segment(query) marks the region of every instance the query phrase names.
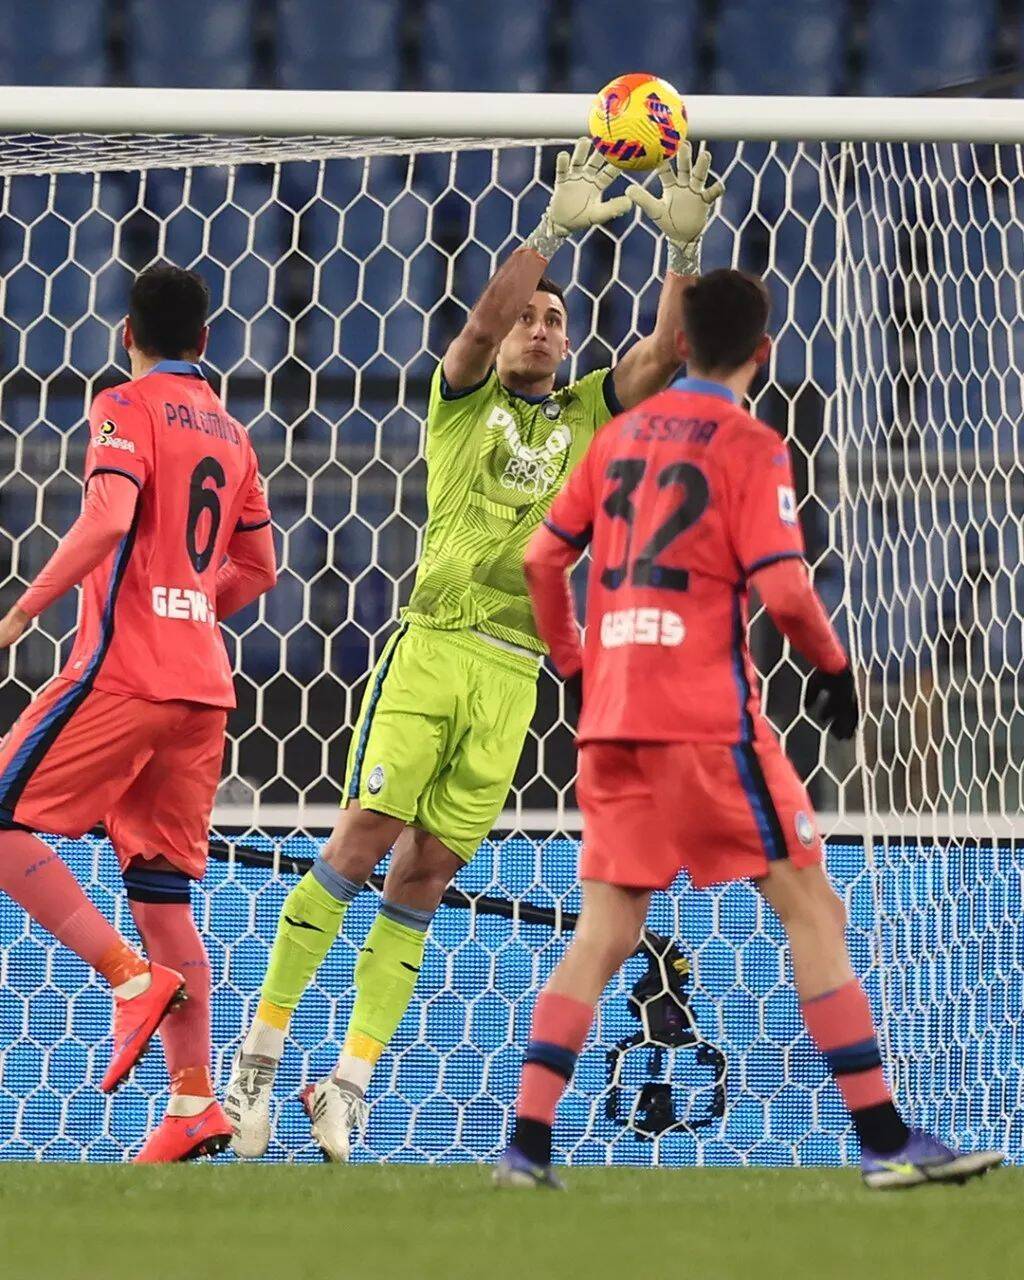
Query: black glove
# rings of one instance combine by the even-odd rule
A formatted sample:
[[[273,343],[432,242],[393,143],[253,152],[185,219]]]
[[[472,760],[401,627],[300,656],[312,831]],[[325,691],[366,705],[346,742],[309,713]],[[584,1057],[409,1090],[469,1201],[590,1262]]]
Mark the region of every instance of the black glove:
[[[817,669],[812,673],[807,684],[804,709],[819,719],[838,739],[849,739],[853,737],[858,724],[860,711],[856,683],[850,666],[833,675]]]
[[[574,728],[578,726],[582,711],[583,699],[583,676],[582,669],[564,680],[566,710],[571,724]]]

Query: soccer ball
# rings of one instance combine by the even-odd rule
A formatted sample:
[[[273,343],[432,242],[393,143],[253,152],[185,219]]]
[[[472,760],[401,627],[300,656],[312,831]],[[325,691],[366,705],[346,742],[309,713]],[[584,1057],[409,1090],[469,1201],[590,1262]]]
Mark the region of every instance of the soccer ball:
[[[645,171],[653,169],[664,160],[674,158],[687,132],[687,119],[685,107],[676,89],[666,81],[646,73],[632,73],[618,77],[603,88],[595,98],[588,119],[588,126],[595,148],[614,165],[624,170]]]

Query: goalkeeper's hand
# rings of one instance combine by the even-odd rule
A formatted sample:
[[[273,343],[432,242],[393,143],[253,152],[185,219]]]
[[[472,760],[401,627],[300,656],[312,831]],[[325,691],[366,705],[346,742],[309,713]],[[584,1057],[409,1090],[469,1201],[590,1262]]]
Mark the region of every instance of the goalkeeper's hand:
[[[627,195],[604,200],[604,193],[619,174],[616,168],[602,159],[600,153],[592,149],[590,140],[584,137],[577,141],[572,155],[564,151],[557,155],[553,195],[539,226],[525,243],[549,259],[568,235],[609,221],[628,212],[632,204]]]
[[[835,737],[842,739],[852,739],[858,725],[860,712],[856,683],[851,669],[848,665],[841,672],[830,674],[816,669],[808,679],[805,698],[805,709],[822,721]]]
[[[682,274],[696,274],[699,270],[699,251],[700,239],[714,211],[714,206],[724,193],[724,183],[718,179],[707,185],[711,160],[710,152],[702,145],[694,162],[690,142],[683,142],[678,153],[676,169],[667,159],[656,170],[663,194],[658,197],[650,190],[635,184],[630,187],[627,197],[645,212],[668,239],[670,246],[669,269]]]

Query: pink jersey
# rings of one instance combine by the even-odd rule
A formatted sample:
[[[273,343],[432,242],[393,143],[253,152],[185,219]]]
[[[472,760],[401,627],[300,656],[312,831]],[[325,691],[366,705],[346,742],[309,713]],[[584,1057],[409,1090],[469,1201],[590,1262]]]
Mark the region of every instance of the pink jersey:
[[[757,736],[760,701],[747,639],[747,579],[755,571],[782,559],[802,557],[803,549],[788,451],[777,435],[738,405],[726,387],[686,378],[604,426],[544,520],[548,530],[579,550],[590,544],[592,556],[587,603],[583,711],[578,740],[745,742]]]
[[[233,708],[235,699],[227,653],[216,619],[216,576],[233,533],[269,524],[270,516],[249,434],[228,413],[195,364],[164,359],[148,375],[99,393],[91,408],[84,483],[105,472],[119,475],[137,486],[140,494],[133,526],[114,551],[84,580],[76,643],[61,675],[101,690],[156,701],[184,700],[215,707]]]

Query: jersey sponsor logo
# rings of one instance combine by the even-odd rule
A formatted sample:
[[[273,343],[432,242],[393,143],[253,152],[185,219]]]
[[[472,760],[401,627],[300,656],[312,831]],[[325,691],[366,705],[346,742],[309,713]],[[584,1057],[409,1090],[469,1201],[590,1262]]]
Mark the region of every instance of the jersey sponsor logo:
[[[795,828],[798,839],[805,847],[809,847],[814,843],[815,835],[815,830],[813,822],[807,813],[799,810],[795,818]]]
[[[217,622],[214,606],[204,592],[195,589],[160,586],[155,586],[152,590],[152,607],[155,614],[163,618],[200,622],[213,626]]]
[[[786,525],[793,526],[797,525],[797,507],[795,491],[792,487],[781,485],[778,488],[778,500],[780,520]]]
[[[510,455],[499,481],[502,486],[536,498],[544,497],[557,482],[563,469],[564,457],[571,443],[571,434],[563,427],[553,430],[545,442],[535,449],[523,443],[514,416],[501,406],[494,406],[485,424],[489,430],[500,431]]]
[[[649,607],[640,607],[607,612],[602,616],[600,629],[601,643],[604,648],[616,648],[631,644],[675,647],[682,643],[686,634],[686,628],[681,617],[673,611]]]
[[[123,439],[117,436],[118,426],[113,420],[108,418],[100,426],[97,433],[92,439],[92,443],[95,448],[108,447],[135,454],[135,445],[131,440]]]
[[[385,772],[382,766],[377,765],[368,776],[366,785],[368,793],[375,796],[380,793],[385,784]]]

